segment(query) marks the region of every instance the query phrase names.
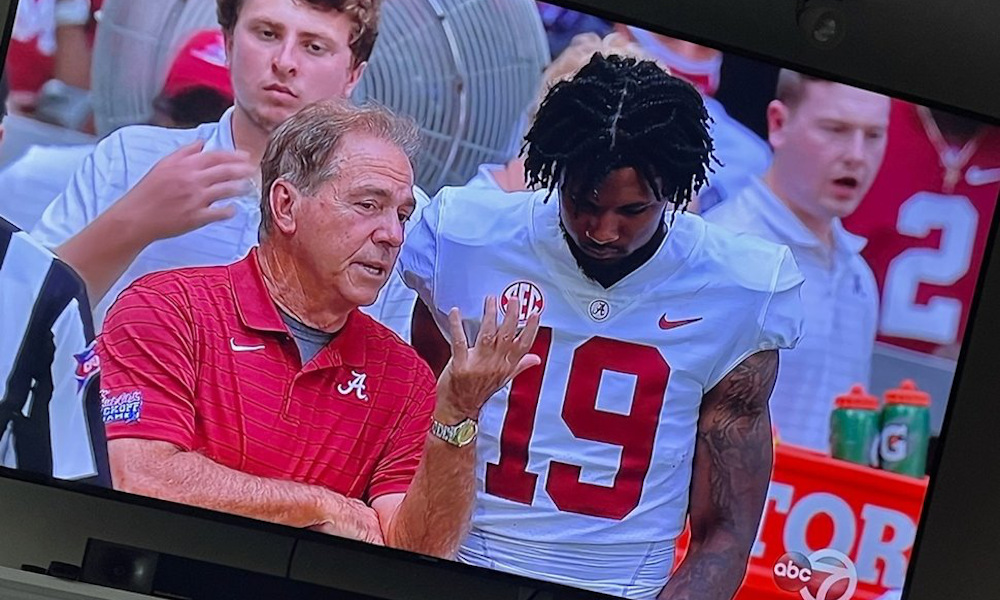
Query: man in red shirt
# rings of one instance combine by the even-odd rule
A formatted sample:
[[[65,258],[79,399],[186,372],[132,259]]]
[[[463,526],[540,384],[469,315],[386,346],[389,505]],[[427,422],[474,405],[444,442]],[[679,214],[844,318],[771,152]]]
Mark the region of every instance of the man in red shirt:
[[[509,317],[497,328],[495,300],[487,302],[485,325],[472,348],[468,348],[457,309],[451,314],[453,359],[436,386],[428,366],[393,333],[356,309],[373,302],[393,267],[403,239],[403,225],[414,209],[412,160],[419,137],[414,125],[378,107],[353,107],[339,100],[309,106],[275,130],[263,157],[260,243],[246,258],[226,266],[179,269],[146,275],[121,294],[108,316],[99,349],[104,373],[101,392],[114,485],[118,489],[441,556],[451,556],[461,538],[472,509],[476,420],[484,400],[518,373],[540,361],[527,353],[537,329],[537,318],[517,334],[517,320]]]
[[[875,182],[856,212],[844,220],[845,228],[869,240],[863,252],[875,275],[882,296],[878,340],[924,353],[956,358],[964,333],[1000,187],[1000,129],[966,118],[896,100],[892,104],[886,156]]]

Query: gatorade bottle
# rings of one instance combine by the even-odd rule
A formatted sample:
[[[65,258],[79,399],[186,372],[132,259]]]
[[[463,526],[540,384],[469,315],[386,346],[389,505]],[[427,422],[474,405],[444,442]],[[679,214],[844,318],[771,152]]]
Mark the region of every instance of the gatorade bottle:
[[[879,465],[878,456],[879,428],[880,416],[878,399],[866,393],[863,386],[855,384],[848,394],[838,396],[835,401],[835,409],[831,414],[830,446],[833,457],[858,464],[875,467]]]
[[[881,465],[883,469],[916,477],[924,477],[930,432],[930,395],[918,389],[912,380],[904,380],[898,388],[889,390],[885,394],[885,405],[882,412],[882,429],[879,450]]]

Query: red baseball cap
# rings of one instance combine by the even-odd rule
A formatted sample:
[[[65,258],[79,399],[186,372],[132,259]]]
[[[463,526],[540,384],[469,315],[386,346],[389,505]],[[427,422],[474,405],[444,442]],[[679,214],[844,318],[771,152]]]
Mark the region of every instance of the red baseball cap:
[[[226,63],[225,44],[221,30],[215,29],[197,30],[183,45],[171,64],[162,92],[169,98],[187,90],[198,87],[209,88],[231,99],[233,94],[230,72]]]

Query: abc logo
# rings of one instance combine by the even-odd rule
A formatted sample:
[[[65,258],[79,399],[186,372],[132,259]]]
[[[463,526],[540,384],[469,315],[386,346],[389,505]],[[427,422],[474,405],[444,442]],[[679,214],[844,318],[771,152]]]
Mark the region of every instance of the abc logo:
[[[779,588],[788,592],[798,592],[804,600],[850,600],[857,588],[857,573],[853,562],[845,555],[833,549],[824,549],[812,553],[808,557],[798,552],[787,552],[774,564],[773,573],[774,581]]]
[[[812,569],[809,559],[803,554],[796,552],[789,552],[782,556],[775,565],[773,570],[775,582],[780,589],[791,592],[797,592],[807,585],[812,578]]]

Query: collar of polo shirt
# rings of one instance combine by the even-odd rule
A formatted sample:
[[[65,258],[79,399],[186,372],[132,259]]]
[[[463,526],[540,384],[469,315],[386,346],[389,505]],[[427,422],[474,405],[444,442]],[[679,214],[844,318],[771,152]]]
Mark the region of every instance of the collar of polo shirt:
[[[754,178],[751,185],[754,192],[753,197],[758,206],[745,207],[758,213],[761,219],[784,243],[801,247],[826,249],[826,245],[796,217],[794,213],[774,194],[762,179]],[[860,253],[867,244],[867,239],[849,232],[844,228],[840,219],[834,219],[832,227],[834,242],[834,251],[838,254],[853,256]],[[746,195],[740,193],[739,197],[749,199]]]
[[[261,272],[256,247],[250,251],[246,258],[230,266],[229,273],[235,302],[240,320],[245,326],[254,330],[287,334],[288,330],[275,304],[268,291]],[[359,321],[358,309],[350,311],[344,326],[337,334],[330,346],[336,346],[336,352],[344,364],[360,367],[365,365],[364,327]],[[320,353],[326,352],[326,347]]]

